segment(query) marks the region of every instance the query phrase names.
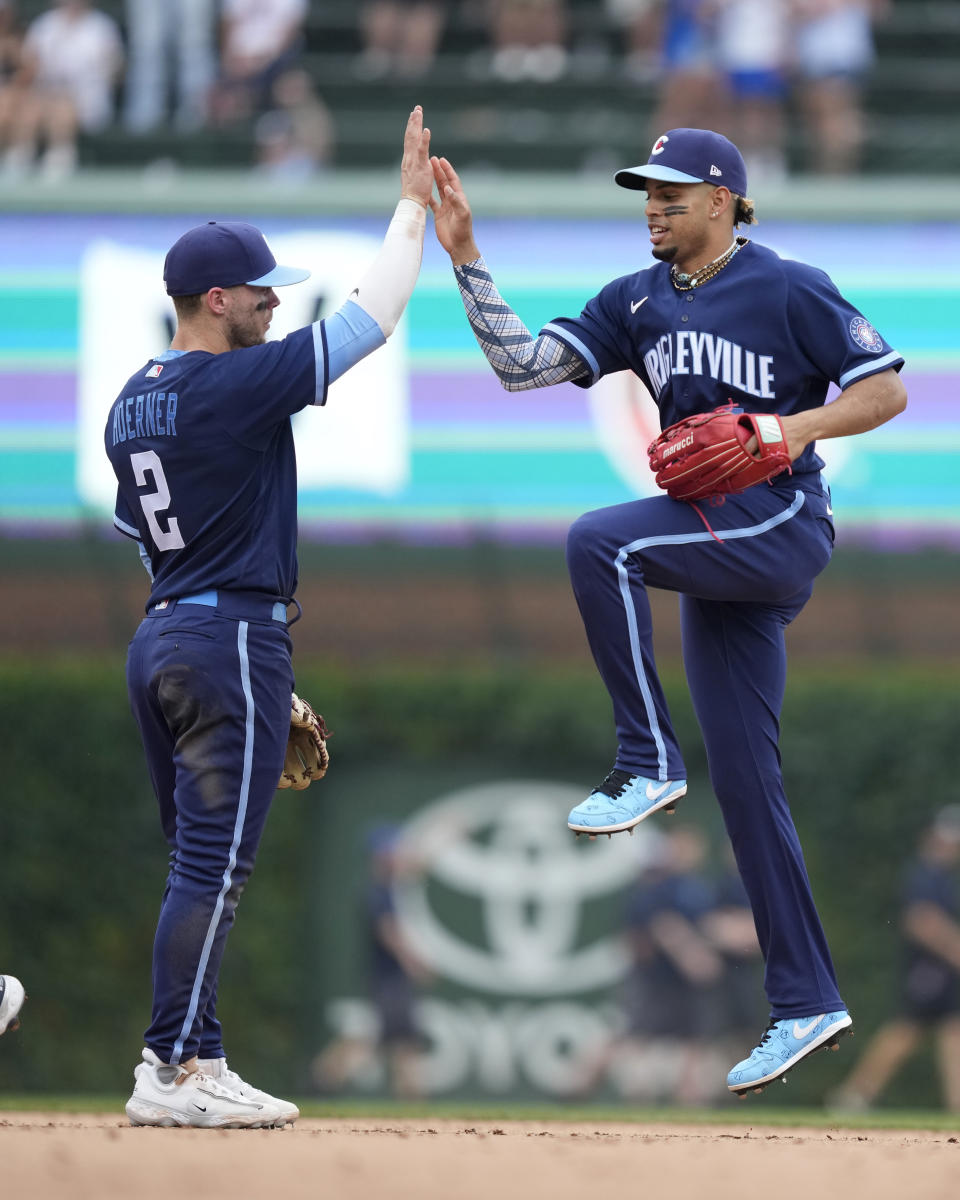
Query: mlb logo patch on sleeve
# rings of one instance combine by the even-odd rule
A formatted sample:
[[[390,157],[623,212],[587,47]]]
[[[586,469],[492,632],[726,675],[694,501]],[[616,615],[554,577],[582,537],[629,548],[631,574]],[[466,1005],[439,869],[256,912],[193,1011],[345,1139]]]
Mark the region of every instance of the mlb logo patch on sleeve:
[[[879,353],[883,347],[883,342],[880,336],[873,326],[862,317],[857,316],[851,321],[849,329],[853,341],[862,348],[872,353]]]

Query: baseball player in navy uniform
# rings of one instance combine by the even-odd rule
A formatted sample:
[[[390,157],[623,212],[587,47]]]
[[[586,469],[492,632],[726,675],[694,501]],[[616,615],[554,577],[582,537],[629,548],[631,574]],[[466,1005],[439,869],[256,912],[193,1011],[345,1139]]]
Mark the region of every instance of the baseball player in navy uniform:
[[[241,222],[211,222],[185,232],[167,254],[163,278],[177,314],[173,344],[132,375],[111,408],[105,431],[106,450],[118,480],[115,526],[136,541],[152,581],[145,617],[129,646],[127,685],[171,854],[153,954],[153,1012],[127,1113],[133,1124],[215,1127],[279,1127],[299,1116],[296,1107],[247,1084],[228,1068],[216,1010],[218,972],[226,939],[281,775],[290,724],[293,681],[288,616],[297,584],[296,469],[291,415],[326,402],[328,385],[386,340],[402,314],[419,272],[426,212],[434,182],[419,105],[407,120],[401,169],[401,197],[378,256],[339,311],[278,341],[265,341],[278,299],[275,289],[307,279],[308,271],[278,265],[259,229]]]
[[[469,204],[456,173],[447,159],[433,159],[440,199],[432,201],[438,238],[451,256],[460,292],[479,344],[506,389],[518,391],[568,381],[587,388],[612,371],[633,370],[658,404],[662,427],[733,401],[748,413],[778,413],[793,469],[718,503],[690,503],[659,495],[585,514],[569,532],[567,556],[572,583],[592,653],[612,699],[619,745],[613,771],[569,816],[570,829],[592,835],[625,831],[660,809],[672,810],[686,791],[686,771],[655,668],[648,586],[679,592],[685,667],[710,771],[764,951],[771,1022],[755,1050],[729,1072],[727,1084],[737,1094],[760,1089],[851,1027],[811,891],[782,781],[778,741],[785,672],[784,630],[810,597],[814,579],[831,557],[835,526],[814,440],[866,432],[895,416],[907,401],[898,373],[903,360],[818,269],[788,260],[734,232],[754,220],[742,156],[731,142],[712,131],[681,128],[658,137],[646,164],[618,172],[617,184],[647,193],[645,213],[655,265],[611,281],[576,317],[553,320],[533,337],[502,298],[474,241]],[[842,389],[832,404],[824,405],[831,380]]]

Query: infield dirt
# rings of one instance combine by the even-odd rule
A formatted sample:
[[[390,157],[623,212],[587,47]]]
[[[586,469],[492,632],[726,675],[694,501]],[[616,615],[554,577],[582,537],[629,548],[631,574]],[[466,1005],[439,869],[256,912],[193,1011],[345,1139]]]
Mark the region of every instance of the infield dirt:
[[[662,1196],[674,1200],[725,1200],[758,1194],[782,1200],[829,1200],[856,1195],[874,1200],[953,1200],[960,1192],[960,1135],[942,1132],[752,1128],[742,1123],[722,1126],[463,1121],[446,1119],[310,1119],[282,1131],[220,1131],[135,1129],[118,1116],[25,1112],[0,1116],[0,1169],[3,1196],[48,1200],[165,1200],[184,1193],[206,1200],[245,1197],[279,1200],[321,1197],[325,1200],[610,1200]]]

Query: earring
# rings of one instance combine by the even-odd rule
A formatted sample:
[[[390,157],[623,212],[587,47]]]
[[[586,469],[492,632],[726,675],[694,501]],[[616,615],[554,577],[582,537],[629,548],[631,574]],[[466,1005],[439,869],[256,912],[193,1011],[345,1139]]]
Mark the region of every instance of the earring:
[[[718,216],[718,212],[716,211],[715,211],[710,215],[714,218]]]

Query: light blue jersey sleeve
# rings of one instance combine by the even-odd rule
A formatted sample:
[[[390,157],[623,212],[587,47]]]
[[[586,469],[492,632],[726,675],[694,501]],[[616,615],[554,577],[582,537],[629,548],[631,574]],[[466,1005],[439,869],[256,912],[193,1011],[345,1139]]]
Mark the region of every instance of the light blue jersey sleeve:
[[[143,543],[140,533],[134,522],[134,518],[119,489],[118,490],[113,523],[119,531],[136,543],[141,561],[152,583],[154,577],[151,561]]]
[[[355,301],[348,299],[335,313],[314,325],[314,337],[318,350],[318,361],[322,361],[324,340],[326,353],[327,383],[331,383],[374,350],[385,344],[386,338],[376,321]],[[325,399],[325,389],[318,389],[318,393]],[[314,403],[323,403],[322,399]]]

